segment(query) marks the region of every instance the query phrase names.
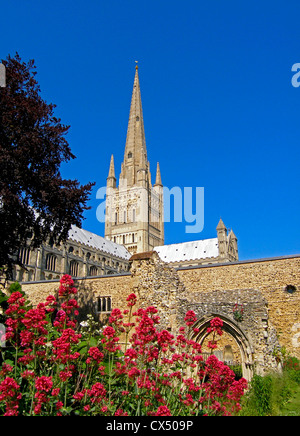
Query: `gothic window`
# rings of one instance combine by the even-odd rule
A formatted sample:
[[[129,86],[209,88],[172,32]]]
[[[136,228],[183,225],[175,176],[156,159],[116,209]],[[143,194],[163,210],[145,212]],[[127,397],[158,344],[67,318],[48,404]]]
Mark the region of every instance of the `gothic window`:
[[[125,235],[123,235],[123,244],[127,243],[125,241]]]
[[[78,276],[79,267],[79,263],[73,260],[70,263],[70,275],[74,277]]]
[[[90,276],[97,276],[98,272],[97,267],[95,266],[91,266],[90,271]]]
[[[45,269],[49,271],[55,271],[56,269],[56,263],[57,259],[55,255],[51,254],[47,254],[46,259]]]
[[[97,302],[97,311],[100,312],[111,312],[111,297],[98,297]]]
[[[133,209],[132,216],[132,221],[135,222],[136,220],[136,213],[135,209]]]
[[[30,249],[28,248],[20,248],[19,250],[18,257],[19,261],[23,264],[24,264],[28,265],[30,261]]]
[[[132,152],[129,152],[128,154],[128,158],[132,158]]]
[[[134,232],[132,235],[132,243],[136,242],[135,241]]]
[[[73,253],[74,249],[72,246],[70,246],[68,251],[69,253]]]
[[[118,215],[116,211],[115,216],[115,225],[117,225],[118,219]]]
[[[126,211],[124,211],[124,223],[126,223]]]

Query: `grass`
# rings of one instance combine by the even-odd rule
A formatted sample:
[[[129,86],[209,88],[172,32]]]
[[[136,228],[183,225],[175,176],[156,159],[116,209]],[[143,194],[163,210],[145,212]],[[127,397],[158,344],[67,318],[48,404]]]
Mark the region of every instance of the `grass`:
[[[242,404],[242,409],[239,414],[242,416],[300,416],[300,391],[299,372],[284,370],[282,374],[269,374],[263,377],[256,375],[253,378],[250,385],[250,389],[243,399]]]
[[[300,416],[300,385],[298,385],[294,391],[293,391],[291,396],[287,403],[282,407],[280,412],[280,416]]]

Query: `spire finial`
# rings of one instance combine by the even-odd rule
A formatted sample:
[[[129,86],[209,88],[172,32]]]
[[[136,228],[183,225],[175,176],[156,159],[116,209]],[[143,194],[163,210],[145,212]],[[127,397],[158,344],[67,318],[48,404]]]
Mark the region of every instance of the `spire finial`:
[[[136,59],[135,63],[136,63],[135,69],[138,70],[139,66],[138,68],[138,61]]]

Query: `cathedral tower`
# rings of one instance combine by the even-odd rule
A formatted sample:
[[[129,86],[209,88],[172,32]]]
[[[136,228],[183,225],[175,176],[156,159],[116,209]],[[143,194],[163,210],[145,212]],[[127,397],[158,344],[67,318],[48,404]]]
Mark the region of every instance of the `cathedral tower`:
[[[152,250],[156,246],[164,245],[163,198],[163,189],[159,164],[157,164],[156,179],[153,187],[151,183],[150,165],[147,158],[147,154],[145,136],[138,67],[136,66],[127,133],[124,157],[118,187],[116,182],[114,160],[112,155],[107,180],[105,237],[119,244],[123,245],[133,254]]]

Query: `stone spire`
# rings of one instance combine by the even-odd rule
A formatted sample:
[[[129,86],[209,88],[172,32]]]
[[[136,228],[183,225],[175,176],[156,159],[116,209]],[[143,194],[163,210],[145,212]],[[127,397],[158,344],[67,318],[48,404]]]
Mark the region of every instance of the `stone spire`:
[[[115,168],[114,167],[114,159],[113,155],[111,155],[111,159],[110,163],[109,172],[107,179],[107,186],[115,188],[116,186]]]
[[[140,180],[147,181],[151,186],[149,167],[149,163],[147,159],[147,154],[145,137],[143,116],[140,87],[138,71],[138,66],[136,64],[136,67],[130,110],[124,158],[122,165],[120,179],[126,179],[128,187],[137,184]]]
[[[216,229],[217,231],[220,230],[226,230],[227,232],[227,229],[222,219],[220,217],[220,220]]]
[[[156,179],[154,187],[155,186],[164,186],[162,185],[161,176],[159,162],[157,162],[157,166]]]

